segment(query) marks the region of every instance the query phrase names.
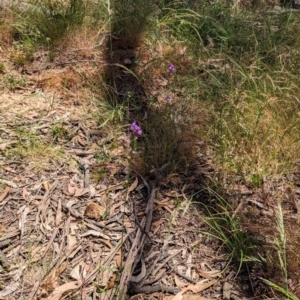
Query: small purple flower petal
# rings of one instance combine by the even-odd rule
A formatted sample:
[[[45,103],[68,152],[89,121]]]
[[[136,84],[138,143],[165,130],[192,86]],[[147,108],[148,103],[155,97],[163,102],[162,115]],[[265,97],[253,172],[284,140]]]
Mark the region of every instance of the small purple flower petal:
[[[166,100],[168,102],[170,102],[172,98],[171,95],[167,95]]]
[[[103,179],[103,184],[106,185],[108,184],[108,179],[106,178]]]
[[[130,127],[130,131],[135,131],[136,129],[136,127],[137,125],[135,120],[131,125]]]
[[[130,131],[131,131],[133,135],[137,136],[141,136],[142,134],[142,130],[140,126],[138,125],[137,124],[135,120],[131,125],[130,127]]]
[[[171,63],[168,68],[169,72],[173,73],[173,71],[174,73],[176,69],[175,68],[174,64]]]

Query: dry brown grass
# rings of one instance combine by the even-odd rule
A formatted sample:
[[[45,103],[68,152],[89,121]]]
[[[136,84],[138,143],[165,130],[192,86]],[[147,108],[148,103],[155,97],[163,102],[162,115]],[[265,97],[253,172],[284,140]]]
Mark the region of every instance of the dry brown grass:
[[[7,6],[0,2],[0,47],[3,46],[8,47],[6,46],[11,44],[13,40],[13,28],[12,23],[13,25],[14,19],[12,13],[13,12],[10,12]]]

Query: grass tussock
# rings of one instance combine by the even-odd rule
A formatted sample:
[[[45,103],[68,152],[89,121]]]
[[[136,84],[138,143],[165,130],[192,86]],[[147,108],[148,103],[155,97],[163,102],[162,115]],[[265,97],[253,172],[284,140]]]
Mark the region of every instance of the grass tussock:
[[[291,171],[298,159],[296,149],[299,145],[299,139],[297,133],[299,129],[298,78],[293,73],[293,64],[290,57],[294,57],[291,45],[299,45],[299,40],[295,33],[300,31],[296,21],[297,17],[289,13],[272,14],[267,11],[259,14],[250,11],[244,11],[234,15],[229,7],[219,5],[205,6],[197,12],[186,9],[168,9],[164,21],[172,34],[178,38],[187,40],[187,44],[192,44],[191,51],[198,51],[194,54],[198,59],[198,63],[194,64],[194,68],[188,68],[190,75],[198,74],[194,82],[190,77],[186,83],[189,90],[196,91],[199,101],[205,101],[210,112],[211,120],[206,124],[209,140],[213,142],[220,165],[230,172],[241,175],[246,179],[253,174],[266,175],[273,175]]]
[[[108,20],[106,19],[107,11],[106,4],[101,1],[97,2],[81,0],[72,0],[68,1],[56,0],[35,0],[26,2],[22,5],[18,5],[16,4],[13,10],[13,26],[12,37],[16,40],[29,42],[35,45],[40,44],[51,46],[55,44],[64,37],[71,34],[73,30],[82,26],[92,28],[96,25],[100,27]]]
[[[240,217],[236,212],[232,205],[227,201],[217,192],[210,188],[206,188],[210,198],[207,204],[201,203],[205,208],[207,216],[208,217],[203,220],[207,227],[207,231],[202,231],[205,235],[216,238],[228,254],[228,262],[223,271],[225,271],[229,264],[232,263],[236,264],[238,268],[238,273],[245,266],[249,268],[249,265],[258,264],[262,264],[265,262],[263,256],[260,252],[262,250],[261,245],[261,241],[259,237],[243,227],[243,223]]]
[[[274,282],[264,278],[262,279],[265,283],[287,299],[292,300],[298,300],[299,298],[290,291],[288,283],[288,276],[287,253],[287,240],[284,223],[283,214],[282,208],[280,204],[278,204],[276,212],[275,221],[276,225],[277,235],[275,241],[275,247],[277,254],[277,258],[274,262],[274,258],[270,258],[270,263],[276,266],[278,271],[281,275],[279,281],[280,282]]]

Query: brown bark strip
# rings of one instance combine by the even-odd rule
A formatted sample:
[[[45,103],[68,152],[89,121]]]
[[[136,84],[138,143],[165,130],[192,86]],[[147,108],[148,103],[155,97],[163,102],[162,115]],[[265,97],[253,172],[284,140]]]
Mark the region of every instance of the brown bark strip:
[[[149,286],[149,285],[141,287],[133,283],[131,285],[131,290],[130,290],[133,294],[144,293],[149,294],[159,292],[165,292],[171,294],[176,294],[180,292],[181,290],[175,287],[171,286],[163,285],[164,284]]]
[[[149,187],[146,181],[142,178],[148,190],[149,197],[146,209],[145,210],[145,215],[143,218],[141,223],[139,223],[140,226],[138,227],[136,235],[131,247],[125,263],[124,269],[121,277],[120,284],[120,289],[119,300],[125,300],[129,284],[131,280],[134,269],[136,264],[139,260],[143,250],[146,236],[149,236],[149,232],[151,227],[153,211],[154,200],[156,192],[156,188],[154,182],[151,182]],[[140,277],[139,280],[143,280]]]

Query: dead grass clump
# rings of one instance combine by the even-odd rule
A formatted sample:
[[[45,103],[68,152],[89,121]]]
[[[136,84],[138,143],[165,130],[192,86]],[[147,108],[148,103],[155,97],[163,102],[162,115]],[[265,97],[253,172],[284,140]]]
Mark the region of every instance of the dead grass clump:
[[[62,48],[66,50],[66,51],[70,50],[76,54],[84,58],[88,59],[92,59],[95,54],[95,50],[100,47],[105,45],[106,33],[104,28],[102,32],[97,28],[91,26],[87,24],[83,26],[75,28],[70,35],[65,36],[59,41],[58,48]]]
[[[67,67],[63,69],[47,70],[44,72],[39,76],[34,79],[40,88],[44,88],[49,91],[54,91],[62,93],[65,90],[71,90],[77,87],[81,86],[83,81],[80,75],[71,67]]]

